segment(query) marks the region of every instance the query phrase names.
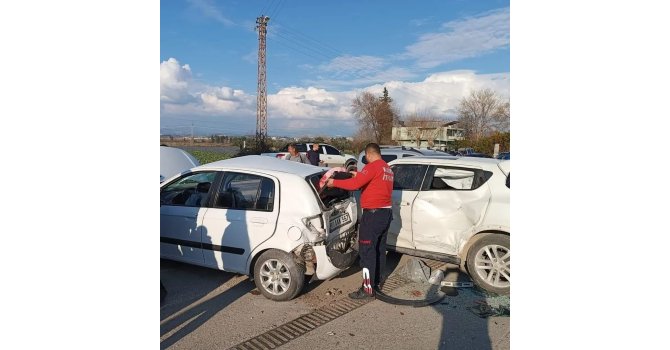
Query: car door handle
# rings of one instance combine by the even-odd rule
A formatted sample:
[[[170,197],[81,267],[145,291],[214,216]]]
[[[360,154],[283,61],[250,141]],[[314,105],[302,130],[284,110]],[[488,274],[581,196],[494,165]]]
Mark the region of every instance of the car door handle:
[[[409,206],[410,204],[409,202],[405,202],[401,201],[402,202],[398,202],[394,203],[397,204],[401,206]]]
[[[253,217],[255,218],[251,218],[251,222],[253,223],[266,224],[268,223],[268,220],[265,218]]]

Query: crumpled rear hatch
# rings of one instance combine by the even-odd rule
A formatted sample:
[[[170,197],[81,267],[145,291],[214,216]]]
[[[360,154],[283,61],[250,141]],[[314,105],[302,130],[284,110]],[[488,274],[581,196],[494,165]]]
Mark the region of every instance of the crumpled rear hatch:
[[[349,178],[353,175],[345,171],[331,171],[327,173],[323,172],[314,175],[309,178],[318,195],[322,210],[322,216],[325,230],[327,234],[326,241],[328,255],[335,266],[341,268],[347,267],[351,265],[355,259],[358,251],[357,242],[357,228],[358,222],[357,203],[355,198],[351,192],[343,189],[322,187],[320,185],[324,176],[331,175],[336,179],[344,179]]]

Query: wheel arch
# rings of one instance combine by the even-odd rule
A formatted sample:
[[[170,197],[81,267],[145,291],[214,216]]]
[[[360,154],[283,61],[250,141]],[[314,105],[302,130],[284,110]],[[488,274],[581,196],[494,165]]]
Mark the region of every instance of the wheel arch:
[[[478,241],[488,236],[495,234],[502,234],[507,236],[511,238],[510,232],[500,230],[492,229],[487,229],[480,231],[473,235],[467,242],[464,246],[459,255],[461,262],[460,266],[461,270],[467,272],[466,263],[468,253],[471,247]]]
[[[259,257],[264,253],[275,248],[267,248],[257,251],[250,261],[250,263],[247,269],[248,276],[252,277],[253,278],[254,271],[254,267]]]

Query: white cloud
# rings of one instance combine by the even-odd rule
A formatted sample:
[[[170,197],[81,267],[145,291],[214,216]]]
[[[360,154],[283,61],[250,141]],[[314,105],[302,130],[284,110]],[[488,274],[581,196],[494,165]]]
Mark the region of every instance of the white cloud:
[[[218,88],[210,88],[206,91],[199,94],[205,111],[211,111],[215,113],[225,113],[244,112],[255,111],[256,96],[247,95],[244,91],[234,89],[227,87],[222,87]]]
[[[213,19],[227,26],[236,25],[233,21],[224,16],[221,12],[211,0],[187,0],[191,5],[197,9],[205,16]]]
[[[187,64],[180,66],[179,62],[173,58],[171,58],[166,61],[162,62],[160,66],[160,80],[161,102],[168,102],[181,103],[190,101],[193,97],[188,93],[189,84],[192,80],[192,73],[189,65]]]
[[[421,82],[413,82],[393,81],[368,87],[364,90],[376,94],[380,94],[384,86],[388,89],[390,97],[394,99],[395,105],[402,115],[427,112],[433,113],[437,117],[456,118],[456,109],[461,98],[465,97],[473,90],[489,87],[504,98],[509,98],[509,73],[485,74],[478,74],[474,71],[467,70],[433,73]]]
[[[430,16],[430,17],[415,19],[410,20],[409,23],[410,25],[418,27],[422,26],[430,22],[433,18],[433,16]]]
[[[329,72],[358,72],[367,73],[371,71],[375,72],[387,65],[383,58],[365,55],[363,56],[356,56],[346,55],[344,56],[340,56],[333,59],[329,62],[321,65],[319,67],[322,71]]]
[[[405,53],[401,54],[400,58],[416,60],[416,65],[420,68],[433,68],[442,64],[466,58],[479,56],[508,46],[510,41],[510,15],[509,8],[504,8],[485,13],[481,15],[460,20],[455,20],[442,24],[443,31],[421,35],[417,42],[407,47]]]
[[[268,96],[269,115],[289,119],[304,118],[315,119],[351,119],[350,102],[354,95],[354,92],[333,92],[313,87],[289,87],[280,90],[276,94]]]
[[[429,111],[440,117],[454,117],[456,108],[460,99],[469,94],[470,90],[488,87],[506,97],[509,96],[509,73],[489,74],[478,74],[474,71],[462,70],[437,73],[433,74],[418,82],[410,82],[399,80],[388,80],[381,84],[375,84],[363,89],[351,89],[339,92],[311,86],[303,87],[286,87],[273,94],[268,95],[268,114],[269,134],[274,135],[303,135],[308,134],[339,135],[351,135],[355,132],[356,124],[351,109],[351,100],[362,91],[368,91],[376,95],[381,95],[384,85],[389,91],[390,97],[394,99],[396,107],[404,114]],[[172,58],[161,63],[161,127],[184,124],[188,120],[197,119],[199,124],[206,122],[212,133],[236,133],[254,131],[256,114],[256,96],[235,88],[209,86],[196,83],[191,78],[191,70],[188,65],[181,65],[176,59]]]
[[[252,64],[257,64],[258,60],[258,51],[255,49],[242,56],[241,58],[245,61]]]
[[[414,78],[418,75],[409,69],[394,66],[364,73],[337,73],[327,78],[321,76],[317,76],[318,79],[311,80],[305,80],[304,83],[308,85],[314,85],[324,87],[328,87],[337,88],[363,86],[387,81],[398,80],[406,80]]]

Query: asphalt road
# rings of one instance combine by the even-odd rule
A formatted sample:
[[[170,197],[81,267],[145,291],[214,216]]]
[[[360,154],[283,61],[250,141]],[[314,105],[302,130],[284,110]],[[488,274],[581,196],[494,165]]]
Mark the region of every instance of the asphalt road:
[[[347,296],[360,285],[360,268],[353,267],[331,280],[310,283],[300,296],[288,302],[274,302],[258,294],[254,284],[248,277],[161,259],[161,281],[169,293],[161,305],[160,342],[162,349],[226,349]],[[480,312],[485,304],[493,308],[503,305],[509,310],[509,298],[491,296],[472,288],[453,289],[440,303],[420,308],[392,305],[376,300],[362,306],[314,329],[277,348],[284,349],[479,349],[509,349],[510,318],[506,316],[484,316]],[[403,265],[410,257],[390,253],[388,267],[389,273]],[[470,280],[453,266],[449,266],[445,280],[455,281]]]

